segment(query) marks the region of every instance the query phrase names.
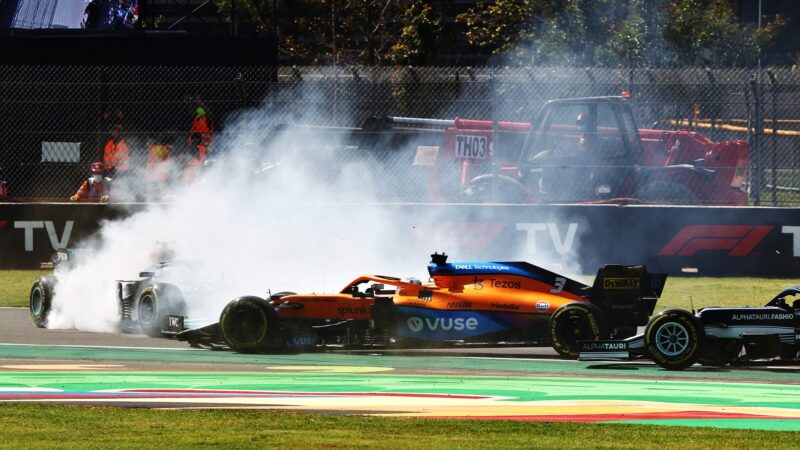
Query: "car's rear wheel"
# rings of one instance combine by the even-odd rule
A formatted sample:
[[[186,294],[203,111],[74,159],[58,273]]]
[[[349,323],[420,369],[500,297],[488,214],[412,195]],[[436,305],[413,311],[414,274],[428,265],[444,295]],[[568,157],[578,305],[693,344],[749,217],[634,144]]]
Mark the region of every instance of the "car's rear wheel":
[[[247,296],[237,298],[226,305],[221,314],[219,322],[220,332],[225,342],[232,350],[243,353],[256,353],[277,350],[279,346],[279,332],[278,328],[279,320],[273,307],[266,301],[257,297]]]
[[[692,365],[698,359],[704,336],[704,330],[696,317],[690,313],[682,310],[666,310],[652,317],[646,327],[644,336],[645,346],[647,350],[656,363],[668,370],[682,370]]]
[[[36,278],[31,288],[29,300],[29,311],[34,324],[38,327],[43,328],[47,326],[47,319],[51,308],[53,288],[55,284],[55,278],[51,276],[41,276]]]
[[[593,304],[576,302],[562,306],[554,312],[550,319],[550,334],[553,347],[561,357],[573,359],[578,357],[580,341],[593,341],[606,339],[608,335],[607,327],[602,309]]]
[[[182,296],[176,287],[168,284],[155,284],[147,286],[143,289],[136,304],[137,320],[142,332],[152,337],[158,337],[162,336],[162,331],[168,327],[169,315],[175,313],[180,313],[180,306],[183,302]]]

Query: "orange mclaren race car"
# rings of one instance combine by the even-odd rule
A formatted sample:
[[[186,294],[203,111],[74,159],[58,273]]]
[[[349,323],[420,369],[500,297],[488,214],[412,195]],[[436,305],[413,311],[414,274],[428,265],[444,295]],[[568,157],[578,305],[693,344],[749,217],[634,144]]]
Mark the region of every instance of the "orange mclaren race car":
[[[445,254],[433,254],[428,269],[431,278],[429,282],[378,275],[364,275],[355,279],[338,294],[298,294],[286,292],[269,295],[266,299],[250,296],[236,298],[223,309],[218,323],[195,329],[184,329],[182,316],[170,316],[168,322],[177,338],[199,346],[226,347],[241,352],[266,352],[297,351],[328,347],[410,347],[460,345],[514,345],[518,346],[551,345],[563,357],[578,357],[579,341],[626,338],[636,333],[636,327],[646,324],[662,291],[666,275],[649,273],[643,266],[608,265],[600,269],[592,287],[525,262],[484,262],[448,263]]]

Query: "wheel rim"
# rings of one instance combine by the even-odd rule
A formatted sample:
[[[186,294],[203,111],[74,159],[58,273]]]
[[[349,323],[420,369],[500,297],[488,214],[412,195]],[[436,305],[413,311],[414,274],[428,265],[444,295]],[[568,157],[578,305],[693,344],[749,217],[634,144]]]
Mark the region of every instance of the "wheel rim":
[[[140,323],[144,324],[148,324],[152,322],[155,315],[155,307],[156,309],[155,299],[150,295],[145,295],[140,299],[139,310],[139,319]]]
[[[668,356],[674,356],[682,354],[689,346],[689,331],[682,325],[675,322],[670,322],[660,327],[656,332],[656,346],[661,353]]]
[[[41,290],[37,287],[32,291],[31,295],[30,304],[31,310],[34,316],[38,317],[42,314],[44,301]]]
[[[590,339],[594,337],[589,334],[590,327],[586,316],[581,314],[573,314],[566,318],[557,328],[557,335],[560,341],[566,344],[566,347],[570,350],[575,350],[579,340],[585,340],[588,336]]]
[[[265,320],[259,315],[252,317],[251,312],[244,309],[232,312],[229,320],[227,320],[226,335],[235,343],[241,345],[247,345],[253,343],[266,333],[267,324]]]

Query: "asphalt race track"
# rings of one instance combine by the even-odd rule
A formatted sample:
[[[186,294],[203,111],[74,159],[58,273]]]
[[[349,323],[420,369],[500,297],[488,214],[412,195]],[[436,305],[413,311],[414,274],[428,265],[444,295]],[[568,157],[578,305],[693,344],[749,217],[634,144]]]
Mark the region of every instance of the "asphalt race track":
[[[32,325],[26,309],[0,307],[0,401],[32,401],[160,408],[202,407],[292,410],[400,416],[591,422],[616,422],[800,431],[800,367],[763,363],[754,367],[712,368],[696,366],[681,372],[669,372],[647,361],[621,362],[581,362],[558,360],[551,349],[455,349],[366,352],[335,352],[271,355],[253,355],[194,349],[181,342],[137,336],[39,329]]]

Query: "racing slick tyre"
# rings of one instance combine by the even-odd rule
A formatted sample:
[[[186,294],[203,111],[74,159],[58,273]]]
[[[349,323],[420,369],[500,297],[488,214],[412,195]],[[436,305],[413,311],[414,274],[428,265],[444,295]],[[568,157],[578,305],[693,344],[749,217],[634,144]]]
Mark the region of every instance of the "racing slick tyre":
[[[47,326],[47,320],[52,304],[52,295],[56,280],[54,276],[38,276],[31,287],[29,302],[30,314],[34,324],[38,327],[43,328]]]
[[[550,335],[553,347],[562,358],[577,359],[580,350],[579,341],[601,340],[609,338],[604,314],[601,309],[592,303],[576,303],[565,304],[554,312],[550,319]]]
[[[702,365],[708,366],[723,367],[729,364],[738,358],[743,348],[741,339],[707,339],[697,360]]]
[[[644,338],[645,348],[656,363],[667,370],[682,370],[692,365],[700,356],[700,351],[705,337],[702,325],[696,317],[687,311],[676,309],[661,312],[651,318],[645,329]]]
[[[237,298],[226,305],[220,316],[219,329],[224,341],[232,350],[242,353],[257,353],[272,350],[277,350],[279,346],[279,320],[274,308],[267,301],[257,297],[246,296]]]
[[[169,317],[170,314],[181,313],[180,309],[183,302],[182,297],[179,290],[174,286],[166,284],[152,284],[143,289],[136,304],[136,312],[137,320],[142,332],[151,337],[162,337],[162,331],[168,327]]]

